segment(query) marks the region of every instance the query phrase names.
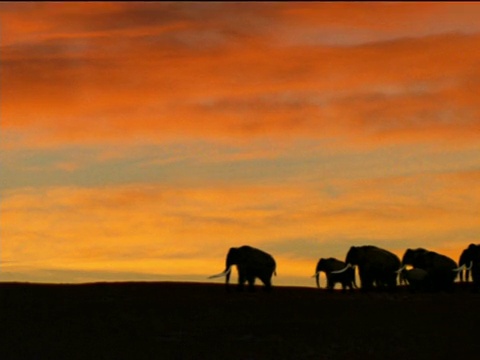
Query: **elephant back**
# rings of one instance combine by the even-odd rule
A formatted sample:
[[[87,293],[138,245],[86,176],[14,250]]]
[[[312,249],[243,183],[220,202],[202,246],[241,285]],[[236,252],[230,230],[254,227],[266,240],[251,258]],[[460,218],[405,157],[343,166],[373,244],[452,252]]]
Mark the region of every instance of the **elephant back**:
[[[330,257],[332,258],[324,259],[320,259],[318,267],[318,270],[328,272],[335,271],[343,269],[346,265],[346,263],[338,259],[334,258]]]
[[[399,266],[401,262],[399,257],[393,253],[387,250],[381,248],[377,248],[379,252],[383,254],[382,256],[387,260],[393,265],[396,267]]]
[[[371,266],[383,271],[394,271],[400,268],[400,259],[394,254],[389,251],[378,247],[369,245],[362,248],[365,252],[364,261],[364,265]]]
[[[452,259],[444,255],[431,251],[430,251],[425,254],[425,268],[428,270],[450,271],[458,267],[456,262]]]
[[[274,258],[269,254],[259,249],[246,245],[239,248],[244,256],[243,260],[245,264],[253,267],[260,266],[264,267],[265,266],[271,267],[274,269],[276,265]]]

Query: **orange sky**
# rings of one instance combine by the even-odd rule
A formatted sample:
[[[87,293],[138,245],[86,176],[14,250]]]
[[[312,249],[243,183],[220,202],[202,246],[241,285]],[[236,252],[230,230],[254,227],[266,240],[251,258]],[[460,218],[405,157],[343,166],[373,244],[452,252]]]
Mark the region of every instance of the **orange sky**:
[[[0,3],[1,38],[0,67],[1,130],[0,281],[78,282],[112,280],[169,280],[206,281],[207,276],[222,271],[228,247],[249,244],[270,252],[277,259],[279,276],[273,281],[277,284],[314,286],[311,276],[320,256],[343,259],[350,246],[371,244],[383,247],[401,256],[407,248],[421,246],[457,258],[470,242],[480,243],[480,104],[480,5],[475,3],[146,3]]]

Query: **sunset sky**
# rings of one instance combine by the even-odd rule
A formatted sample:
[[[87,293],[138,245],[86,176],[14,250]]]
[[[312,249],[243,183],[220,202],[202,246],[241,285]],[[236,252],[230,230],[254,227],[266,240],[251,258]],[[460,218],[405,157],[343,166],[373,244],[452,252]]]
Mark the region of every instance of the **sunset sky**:
[[[228,248],[248,244],[272,253],[278,264],[274,285],[315,286],[311,275],[320,256],[343,259],[351,245],[377,245],[402,256],[407,248],[424,247],[457,258],[470,242],[480,243],[480,3],[296,3],[217,2],[139,3],[0,3],[0,97],[1,101],[0,138],[0,281],[70,282],[113,281],[208,281],[207,276],[223,271]]]

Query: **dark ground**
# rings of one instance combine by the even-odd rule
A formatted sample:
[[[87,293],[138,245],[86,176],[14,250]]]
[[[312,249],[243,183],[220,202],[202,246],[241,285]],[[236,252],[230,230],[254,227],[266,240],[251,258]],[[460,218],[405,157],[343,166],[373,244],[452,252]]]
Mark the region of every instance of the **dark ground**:
[[[480,358],[480,294],[473,294],[459,284],[453,293],[434,293],[412,294],[402,288],[394,293],[345,293],[298,287],[276,287],[271,294],[258,290],[254,293],[226,293],[221,284],[140,282],[136,283],[102,283],[78,285],[47,285],[0,283],[0,359],[262,359],[453,359],[463,357]]]

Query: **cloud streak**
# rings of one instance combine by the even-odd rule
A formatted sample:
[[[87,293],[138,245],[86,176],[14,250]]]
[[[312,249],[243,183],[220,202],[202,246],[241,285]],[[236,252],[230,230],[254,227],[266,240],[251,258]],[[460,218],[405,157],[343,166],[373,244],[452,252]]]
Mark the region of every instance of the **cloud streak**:
[[[82,15],[82,5],[76,10],[64,5],[53,11],[48,6],[39,8],[53,21],[38,38],[32,37],[2,47],[3,59],[5,130],[22,134],[22,144],[47,144],[141,141],[160,143],[179,136],[211,138],[225,137],[300,136],[318,138],[337,138],[349,142],[405,141],[412,139],[450,141],[458,136],[472,142],[478,139],[471,134],[478,132],[479,108],[474,96],[478,89],[479,36],[474,24],[451,20],[460,27],[453,32],[419,31],[414,37],[399,24],[394,37],[349,44],[305,44],[302,39],[311,35],[300,36],[298,43],[284,42],[267,31],[267,23],[276,29],[303,28],[301,23],[307,16],[302,6],[274,4],[250,6],[215,4],[188,9],[180,4],[153,6],[87,4]],[[364,26],[374,12],[362,6],[340,7],[320,4],[314,14],[327,11],[314,26],[321,29],[330,27],[330,13],[355,12],[351,25],[342,16],[337,24],[346,31],[356,26]],[[397,6],[404,11],[395,16],[391,5],[378,7],[390,17],[409,15],[410,6]],[[429,6],[423,10],[445,15],[446,7]],[[220,14],[220,18],[203,17],[203,13]],[[471,18],[459,10],[455,17]],[[242,20],[248,19],[255,24],[246,27]],[[377,33],[388,34],[388,29],[374,29]],[[5,16],[22,17],[17,13],[7,12]]]
[[[422,246],[445,249],[457,257],[458,248],[480,235],[477,214],[480,192],[473,190],[479,175],[477,171],[468,173],[416,176],[388,179],[339,181],[328,186],[249,186],[233,185],[220,187],[160,187],[156,185],[134,185],[111,188],[74,188],[26,189],[7,192],[2,204],[2,261],[7,269],[29,266],[48,268],[52,263],[61,268],[94,271],[107,270],[130,271],[143,269],[144,273],[175,274],[216,271],[208,266],[210,260],[221,263],[227,248],[245,243],[271,249],[280,257],[307,264],[307,259],[313,262],[312,253],[342,258],[350,245],[362,242],[381,244],[400,254],[408,247]],[[289,274],[287,262],[283,268]]]

